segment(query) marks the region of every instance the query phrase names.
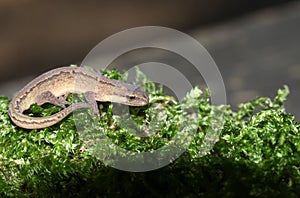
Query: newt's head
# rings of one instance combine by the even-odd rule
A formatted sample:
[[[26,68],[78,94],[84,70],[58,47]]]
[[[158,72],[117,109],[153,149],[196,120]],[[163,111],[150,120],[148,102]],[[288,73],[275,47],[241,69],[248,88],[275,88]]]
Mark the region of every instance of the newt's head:
[[[149,102],[149,98],[145,91],[139,86],[135,86],[127,84],[124,87],[124,83],[122,86],[118,87],[114,90],[111,98],[111,102],[120,103],[125,104],[131,106],[143,106],[148,104]]]

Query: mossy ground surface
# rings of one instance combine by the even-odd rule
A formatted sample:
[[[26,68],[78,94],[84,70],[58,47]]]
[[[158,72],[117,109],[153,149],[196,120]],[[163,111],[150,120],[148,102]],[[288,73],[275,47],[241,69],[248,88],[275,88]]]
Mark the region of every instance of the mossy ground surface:
[[[191,109],[197,109],[197,115],[194,119],[196,124],[196,131],[186,151],[177,159],[165,167],[152,171],[140,173],[127,172],[118,170],[106,165],[89,153],[89,144],[83,141],[74,122],[74,115],[70,115],[61,122],[53,126],[38,130],[25,130],[14,125],[11,121],[8,114],[8,107],[9,101],[7,97],[0,97],[0,196],[37,197],[81,197],[98,195],[100,197],[206,197],[298,197],[300,190],[300,124],[294,121],[293,116],[286,114],[283,103],[289,92],[287,86],[278,91],[278,95],[272,100],[268,98],[260,98],[240,105],[238,111],[231,110],[229,106],[211,106],[209,99],[209,93],[196,88],[180,103],[176,103],[171,97],[164,94],[163,89],[148,81],[141,72],[137,72],[137,80],[151,97],[151,103],[145,107],[135,107],[124,113],[129,115],[135,121],[133,126],[124,124],[123,114],[115,116],[113,112],[113,104],[103,103],[99,104],[101,113],[101,120],[94,119],[91,112],[78,114],[83,122],[87,115],[93,122],[85,130],[100,128],[111,141],[118,146],[135,152],[152,151],[172,143],[180,127],[185,126],[185,131],[194,130],[194,125],[183,125],[191,116],[184,113]],[[210,151],[203,155],[203,148],[207,146],[203,143],[209,128],[215,110],[222,112],[223,124],[218,138],[211,140],[215,144]],[[38,106],[33,104],[31,109],[26,113],[31,116],[45,116],[61,110],[51,105]],[[113,70],[103,72],[106,76],[117,79],[121,79],[119,73]],[[134,131],[145,133],[150,131],[151,135],[147,137],[135,136]],[[69,100],[81,100],[80,97],[69,96]],[[159,124],[149,126],[151,120]]]

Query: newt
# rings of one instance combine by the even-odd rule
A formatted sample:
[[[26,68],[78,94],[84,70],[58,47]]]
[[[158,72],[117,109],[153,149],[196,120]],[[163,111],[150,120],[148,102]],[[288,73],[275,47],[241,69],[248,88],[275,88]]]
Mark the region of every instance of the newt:
[[[51,126],[59,122],[75,110],[82,108],[91,108],[94,114],[100,117],[97,101],[102,102],[108,102],[119,103],[131,106],[143,106],[149,104],[149,98],[145,92],[140,86],[136,86],[112,79],[107,78],[100,74],[82,67],[68,67],[62,67],[51,70],[35,78],[19,91],[15,95],[10,102],[8,111],[11,119],[17,126],[27,129],[38,129]],[[30,108],[32,104],[41,105],[47,103],[62,107],[62,110],[52,115],[44,117],[33,117],[25,115],[24,111]],[[71,103],[66,100],[69,93],[78,94],[84,94],[86,101],[87,102]]]

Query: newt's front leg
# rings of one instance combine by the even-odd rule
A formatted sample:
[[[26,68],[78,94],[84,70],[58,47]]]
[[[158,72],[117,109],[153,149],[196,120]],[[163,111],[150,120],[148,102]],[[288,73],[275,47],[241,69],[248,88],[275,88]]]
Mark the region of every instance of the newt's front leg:
[[[100,119],[100,115],[97,103],[97,101],[95,100],[95,96],[94,92],[88,91],[90,92],[86,92],[84,93],[86,101],[90,106],[93,112],[93,114],[97,115],[98,119]]]

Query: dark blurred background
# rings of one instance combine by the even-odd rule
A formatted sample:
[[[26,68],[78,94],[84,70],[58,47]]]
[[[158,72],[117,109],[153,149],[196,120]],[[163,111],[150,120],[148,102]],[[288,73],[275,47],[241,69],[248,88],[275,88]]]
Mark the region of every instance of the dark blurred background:
[[[153,1],[137,0],[129,1],[81,1],[77,0],[69,1],[5,0],[1,0],[0,5],[0,94],[10,96],[36,75],[55,67],[76,63],[80,64],[89,51],[103,39],[117,32],[133,27],[151,25],[171,27],[189,34],[198,40],[209,52],[216,62],[223,76],[228,97],[228,103],[234,107],[239,103],[253,99],[257,96],[265,96],[274,97],[278,88],[286,84],[290,86],[291,92],[287,104],[288,111],[300,119],[299,95],[300,69],[300,2],[284,0],[219,0],[203,1],[191,0],[181,1],[177,0]]]

